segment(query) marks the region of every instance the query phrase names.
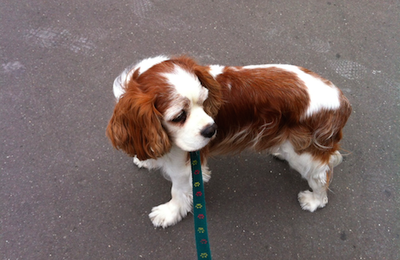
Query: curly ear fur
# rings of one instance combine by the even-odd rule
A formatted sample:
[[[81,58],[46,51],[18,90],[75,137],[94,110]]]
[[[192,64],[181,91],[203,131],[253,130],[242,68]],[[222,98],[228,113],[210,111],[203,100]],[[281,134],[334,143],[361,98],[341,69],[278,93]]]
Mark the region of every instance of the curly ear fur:
[[[155,159],[169,152],[171,145],[168,135],[164,129],[161,122],[161,113],[155,108],[154,104],[156,96],[149,93],[144,93],[139,89],[139,85],[134,81],[131,81],[125,92],[121,97],[115,107],[113,115],[108,124],[106,133],[115,148],[120,149],[124,151],[131,156],[136,156],[140,160]]]

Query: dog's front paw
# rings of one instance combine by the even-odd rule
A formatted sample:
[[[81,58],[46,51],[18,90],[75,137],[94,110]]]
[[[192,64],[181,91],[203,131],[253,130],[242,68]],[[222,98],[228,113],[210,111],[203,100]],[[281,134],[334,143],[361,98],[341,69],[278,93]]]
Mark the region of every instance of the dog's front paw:
[[[150,159],[142,161],[140,160],[135,156],[134,158],[133,156],[133,163],[136,165],[140,168],[153,169],[158,168],[156,160]]]
[[[133,163],[139,167],[140,168],[147,168],[146,161],[142,161],[140,160],[135,156],[133,159]]]
[[[180,221],[184,217],[188,214],[186,213],[191,209],[182,209],[182,206],[178,205],[177,203],[173,201],[168,201],[170,202],[154,207],[149,215],[150,218],[152,222],[155,227],[159,227],[166,228],[166,227],[174,225]]]
[[[319,196],[310,191],[306,191],[300,192],[298,195],[298,199],[303,210],[307,210],[308,211],[313,212],[318,208],[323,208],[328,203],[328,199],[327,196]]]
[[[211,176],[211,172],[208,167],[209,166],[202,166],[202,174],[203,182],[208,182],[210,180]]]

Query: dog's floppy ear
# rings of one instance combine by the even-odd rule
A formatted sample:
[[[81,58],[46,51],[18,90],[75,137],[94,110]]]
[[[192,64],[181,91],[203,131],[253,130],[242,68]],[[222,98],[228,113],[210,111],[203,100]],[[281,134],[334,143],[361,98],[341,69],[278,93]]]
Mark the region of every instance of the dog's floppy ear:
[[[160,157],[169,152],[171,145],[168,135],[162,125],[161,120],[162,114],[154,107],[156,96],[149,93],[145,93],[141,91],[137,82],[131,79],[125,93],[120,98],[116,105],[112,116],[107,127],[106,133],[115,148],[125,151],[128,155],[132,156],[136,155],[139,160],[154,159]]]
[[[217,115],[222,102],[222,98],[221,87],[220,85],[212,75],[208,72],[209,68],[203,66],[198,65],[194,66],[194,72],[203,86],[208,89],[208,98],[205,100],[204,105],[204,109],[207,114],[214,118]]]

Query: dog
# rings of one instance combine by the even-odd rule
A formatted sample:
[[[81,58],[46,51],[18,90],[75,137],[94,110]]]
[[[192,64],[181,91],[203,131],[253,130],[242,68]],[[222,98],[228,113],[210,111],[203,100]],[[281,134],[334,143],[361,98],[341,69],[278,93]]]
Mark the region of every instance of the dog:
[[[192,208],[191,170],[188,152],[200,150],[204,182],[210,180],[210,171],[207,165],[207,158],[216,155],[238,153],[244,150],[265,151],[287,162],[307,180],[311,190],[299,192],[298,197],[302,209],[312,212],[319,208],[323,208],[328,202],[327,191],[333,170],[342,160],[339,142],[342,138],[342,131],[351,113],[351,106],[348,100],[338,88],[329,81],[309,70],[298,66],[277,64],[242,66],[199,65],[195,60],[187,56],[169,57],[164,55],[142,60],[137,64],[129,67],[114,80],[113,91],[117,102],[112,116],[107,127],[106,133],[115,148],[122,150],[132,157],[135,164],[140,168],[159,169],[172,183],[171,193],[172,199],[167,203],[154,207],[149,215],[154,226],[166,228],[179,222]]]

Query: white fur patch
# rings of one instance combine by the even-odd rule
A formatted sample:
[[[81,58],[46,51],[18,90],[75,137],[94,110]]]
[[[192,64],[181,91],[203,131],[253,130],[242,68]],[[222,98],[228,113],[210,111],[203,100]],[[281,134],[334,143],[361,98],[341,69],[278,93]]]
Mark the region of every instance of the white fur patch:
[[[166,77],[169,84],[174,87],[178,94],[182,96],[187,98],[194,103],[203,102],[208,96],[208,91],[205,87],[204,89],[196,76],[186,71],[179,66],[175,66],[175,70],[171,73],[165,73],[162,75]]]
[[[139,75],[143,73],[155,65],[167,60],[169,59],[171,59],[167,56],[160,55],[160,56],[150,58],[142,60],[139,64],[136,65],[132,71],[133,73],[138,67],[139,69]]]
[[[220,74],[222,74],[225,67],[220,65],[209,65],[210,69],[209,73],[214,77],[214,79]]]
[[[128,71],[129,72],[126,68],[120,75],[115,78],[113,85],[113,91],[114,95],[117,100],[118,101],[121,95],[125,93],[125,84],[127,76]]]
[[[113,87],[113,93],[117,100],[119,100],[120,96],[125,93],[125,87],[127,83],[127,79],[131,78],[135,70],[139,68],[139,75],[143,73],[155,65],[160,63],[169,59],[169,57],[160,55],[156,57],[145,59],[135,65],[132,65],[128,67],[114,80]]]
[[[306,112],[305,116],[308,117],[319,111],[323,109],[331,110],[336,109],[340,107],[339,93],[338,89],[334,86],[330,86],[325,84],[321,79],[313,77],[309,74],[305,73],[298,74],[300,79],[304,81],[304,82],[307,87],[310,100],[309,106]]]

